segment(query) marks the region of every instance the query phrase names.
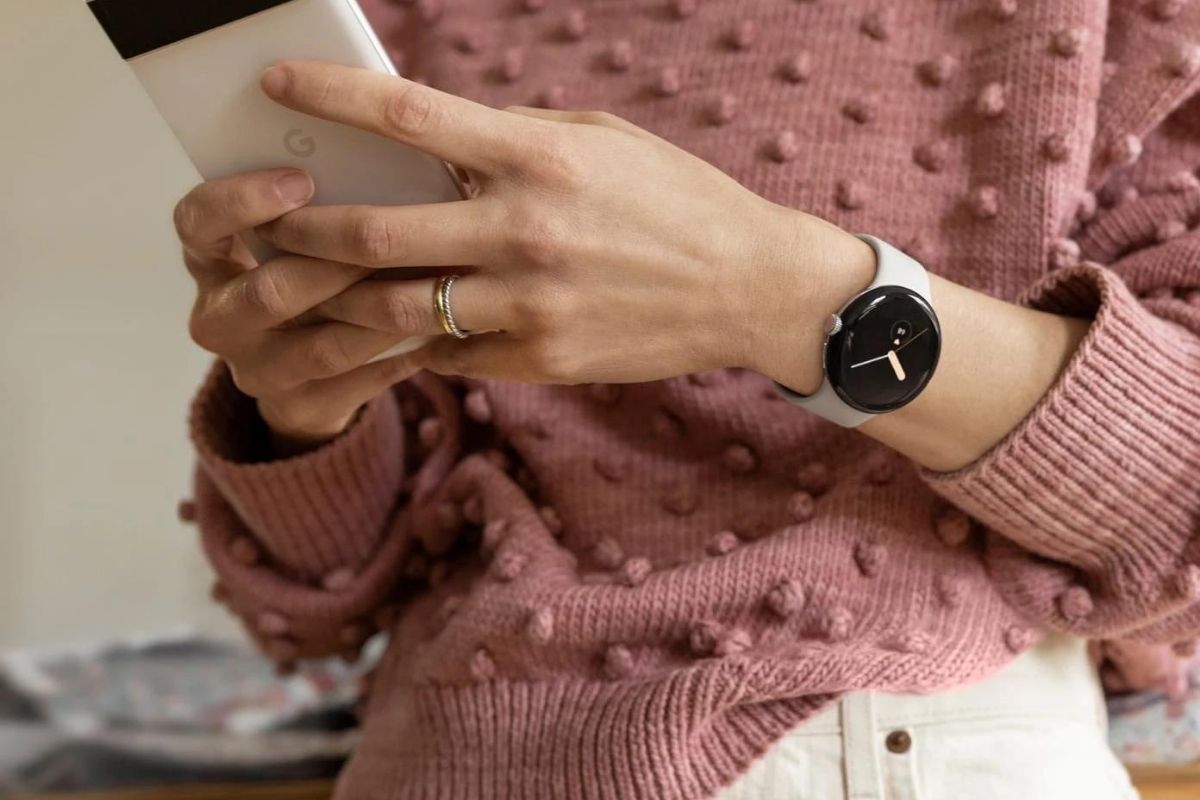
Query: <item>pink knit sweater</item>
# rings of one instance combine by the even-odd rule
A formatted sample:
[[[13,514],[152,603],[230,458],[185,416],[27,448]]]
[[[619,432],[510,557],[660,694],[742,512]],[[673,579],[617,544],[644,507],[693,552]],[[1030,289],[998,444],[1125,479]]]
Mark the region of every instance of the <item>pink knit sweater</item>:
[[[835,428],[778,399],[763,376],[733,369],[644,384],[548,387],[420,376],[372,402],[346,434],[313,454],[272,462],[253,405],[217,367],[195,401],[191,425],[199,456],[194,509],[222,598],[277,661],[356,650],[376,630],[391,632],[391,648],[375,675],[362,746],[342,779],[342,798],[703,798],[729,782],[780,735],[841,694],[852,690],[930,691],[977,679],[1005,664],[1049,628],[1083,636],[1181,643],[1200,634],[1200,231],[1200,99],[1200,3],[1180,0],[577,0],[418,0],[406,6],[373,1],[367,7],[409,74],[496,106],[516,103],[609,109],[709,160],[763,196],[896,242],[944,277],[1006,299],[1092,320],[1090,333],[1055,387],[1006,440],[972,466],[952,474],[929,474],[856,432]]]

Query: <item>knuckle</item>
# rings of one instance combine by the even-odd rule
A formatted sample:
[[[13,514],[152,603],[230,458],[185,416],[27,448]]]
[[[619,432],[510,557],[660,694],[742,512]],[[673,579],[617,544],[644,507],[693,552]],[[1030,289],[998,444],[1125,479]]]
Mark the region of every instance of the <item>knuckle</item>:
[[[540,376],[544,379],[555,384],[567,384],[572,382],[573,367],[574,359],[567,349],[559,344],[553,339],[547,339],[535,346],[530,354],[531,361]]]
[[[242,299],[248,309],[255,314],[273,319],[282,319],[289,315],[287,301],[288,289],[285,278],[276,271],[260,268],[251,272],[246,278],[242,294]]]
[[[359,262],[366,265],[384,264],[392,258],[394,244],[397,238],[393,225],[386,219],[374,213],[366,213],[356,218],[350,228],[351,248]]]
[[[528,161],[529,169],[542,183],[561,191],[576,191],[585,184],[585,161],[573,140],[558,130],[547,129],[538,134],[531,136],[527,148],[529,155]]]
[[[334,74],[326,74],[321,80],[314,94],[314,105],[319,108],[326,107],[330,99],[335,96],[342,88],[339,81]],[[294,82],[288,80],[285,85],[290,89]]]
[[[248,180],[238,180],[229,187],[225,197],[225,212],[230,218],[241,221],[253,218],[256,209],[258,194],[255,185]]]
[[[332,331],[327,331],[320,335],[313,337],[307,344],[304,359],[312,377],[326,377],[339,374],[347,369],[350,365],[350,360],[348,352],[342,337]]]
[[[545,323],[543,306],[540,300],[540,296],[532,290],[514,292],[509,299],[514,318],[521,320],[523,327],[535,332],[541,332],[548,327]]]
[[[422,135],[434,123],[437,112],[437,106],[430,92],[416,84],[406,84],[388,93],[384,104],[383,117],[385,128],[393,134],[405,138]]]
[[[198,304],[190,314],[188,322],[188,333],[190,338],[196,345],[209,352],[215,353],[217,345],[209,316]]]
[[[574,312],[571,307],[571,301],[567,299],[563,293],[556,290],[548,291],[540,287],[515,294],[512,299],[513,311],[517,318],[522,320],[522,326],[541,337],[553,337],[571,323],[571,316]]]
[[[385,293],[383,302],[385,317],[389,326],[398,332],[416,332],[422,330],[428,310],[424,304],[419,303],[411,294],[403,292],[398,289],[391,289]]]
[[[173,222],[178,238],[185,244],[194,240],[198,232],[201,219],[199,207],[193,195],[189,194],[177,203],[173,212]]]
[[[624,120],[616,115],[609,112],[597,110],[586,110],[578,113],[578,120],[580,123],[604,127],[617,128],[623,128],[626,124]]]
[[[306,244],[308,237],[306,228],[303,223],[304,216],[297,212],[292,212],[279,217],[261,227],[274,242],[280,245],[294,247],[300,247]]]
[[[568,289],[562,289],[546,293],[542,300],[542,319],[551,329],[561,330],[572,324],[582,310],[578,295]]]
[[[569,240],[567,226],[564,220],[555,213],[544,208],[538,209],[529,208],[518,211],[513,216],[508,227],[509,233],[509,243],[514,257],[521,261],[542,266],[553,266],[561,263],[565,258]]]
[[[190,312],[188,320],[188,334],[192,341],[201,348],[213,354],[223,354],[230,349],[229,345],[232,338],[236,337],[236,327],[229,324],[225,312],[225,304],[222,291],[204,292],[198,294]]]

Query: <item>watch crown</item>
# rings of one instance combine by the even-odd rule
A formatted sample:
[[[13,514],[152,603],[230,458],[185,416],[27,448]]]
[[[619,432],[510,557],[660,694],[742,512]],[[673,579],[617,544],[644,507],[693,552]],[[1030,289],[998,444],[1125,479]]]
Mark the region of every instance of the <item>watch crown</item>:
[[[825,330],[826,336],[831,336],[839,332],[843,328],[843,323],[840,317],[836,314],[831,314],[826,323]]]

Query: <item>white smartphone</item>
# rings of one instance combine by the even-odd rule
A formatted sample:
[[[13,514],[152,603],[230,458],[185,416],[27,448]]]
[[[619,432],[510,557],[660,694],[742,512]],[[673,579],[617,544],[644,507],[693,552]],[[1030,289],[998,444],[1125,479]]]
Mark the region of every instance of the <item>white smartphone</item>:
[[[268,167],[295,166],[312,174],[317,190],[312,202],[319,205],[352,204],[397,205],[463,200],[464,189],[449,165],[425,153],[374,134],[299,114],[275,103],[263,94],[258,83],[263,70],[280,59],[317,59],[396,75],[396,70],[355,0],[89,0],[89,7],[120,54],[126,60],[202,177],[206,180]],[[274,254],[263,242],[247,240],[255,255],[264,259]],[[408,340],[406,350],[418,346],[425,340]]]

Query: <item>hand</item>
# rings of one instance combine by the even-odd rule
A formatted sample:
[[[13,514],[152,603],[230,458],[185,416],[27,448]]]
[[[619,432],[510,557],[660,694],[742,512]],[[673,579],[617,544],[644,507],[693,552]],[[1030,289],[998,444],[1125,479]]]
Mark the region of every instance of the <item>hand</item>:
[[[301,324],[297,318],[361,280],[369,271],[358,267],[300,256],[286,256],[257,265],[238,234],[305,205],[314,193],[310,177],[294,170],[270,170],[202,184],[187,195],[175,209],[175,224],[184,249],[184,260],[199,289],[190,320],[190,334],[199,345],[225,360],[239,389],[257,399],[259,411],[274,433],[277,446],[287,454],[316,444],[340,433],[363,404],[418,368],[404,355],[369,365],[367,361],[391,348],[401,337],[340,322],[313,318]]]
[[[809,379],[819,372],[823,319],[851,296],[862,275],[827,268],[871,249],[833,226],[758,197],[715,168],[628,122],[601,112],[568,113],[519,108],[497,111],[411,82],[368,71],[312,62],[285,62],[264,74],[263,89],[280,103],[298,111],[361,128],[419,148],[467,170],[479,192],[471,200],[426,206],[301,208],[259,228],[260,236],[285,251],[373,268],[472,265],[453,286],[452,309],[460,328],[490,332],[461,341],[442,336],[418,356],[434,372],[552,383],[645,381],[721,367],[744,366],[769,372],[779,351],[803,351]],[[433,312],[431,280],[358,282],[318,308],[324,316],[404,337],[442,332]]]

